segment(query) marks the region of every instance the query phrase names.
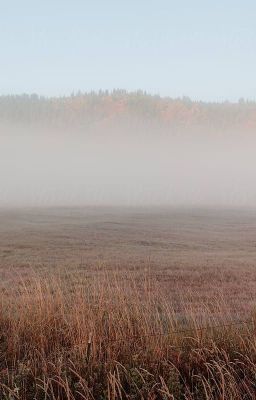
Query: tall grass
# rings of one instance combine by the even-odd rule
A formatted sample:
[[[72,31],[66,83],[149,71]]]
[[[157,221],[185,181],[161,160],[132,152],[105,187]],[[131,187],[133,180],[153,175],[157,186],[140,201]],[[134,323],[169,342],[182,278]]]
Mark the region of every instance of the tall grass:
[[[228,399],[256,399],[256,345],[253,314],[244,317],[245,323],[238,323],[237,316],[230,313],[227,305],[220,300],[202,304],[179,300],[179,307],[173,303],[171,297],[161,290],[151,273],[145,272],[139,279],[135,272],[111,271],[107,273],[98,270],[87,276],[84,271],[73,271],[62,273],[33,273],[15,280],[10,288],[3,286],[1,293],[0,316],[0,399],[68,399]]]

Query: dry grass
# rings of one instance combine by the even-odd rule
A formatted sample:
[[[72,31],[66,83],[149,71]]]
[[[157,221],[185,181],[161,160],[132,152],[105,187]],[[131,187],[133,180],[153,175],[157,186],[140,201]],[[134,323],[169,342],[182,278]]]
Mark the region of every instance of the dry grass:
[[[134,272],[125,273],[119,271],[105,272],[99,269],[87,279],[82,271],[62,271],[47,275],[31,272],[29,278],[16,277],[15,286],[3,289],[1,294],[0,327],[1,346],[0,387],[1,399],[241,399],[253,399],[256,395],[255,379],[256,369],[256,346],[253,314],[247,316],[247,323],[236,325],[237,319],[229,313],[228,307],[222,301],[194,306],[186,300],[183,305],[181,300],[178,313],[166,293],[162,294],[149,269],[139,276]]]
[[[256,212],[178,211],[145,212],[65,210],[20,211],[0,212],[0,400],[10,400],[137,399],[217,400],[256,399],[256,346],[254,305],[256,289],[255,250]]]

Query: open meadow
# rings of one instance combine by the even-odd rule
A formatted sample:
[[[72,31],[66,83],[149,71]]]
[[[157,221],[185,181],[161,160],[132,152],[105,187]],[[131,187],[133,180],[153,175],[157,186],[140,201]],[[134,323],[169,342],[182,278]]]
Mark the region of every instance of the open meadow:
[[[256,1],[114,1],[51,1],[13,0],[0,2],[1,50],[0,97],[0,400],[256,400],[256,81]]]
[[[0,316],[0,399],[226,399],[256,399],[255,375],[256,371],[255,310],[256,280],[256,210],[236,210],[188,208],[116,208],[86,207],[88,208],[4,209],[0,210],[0,287],[1,291]]]

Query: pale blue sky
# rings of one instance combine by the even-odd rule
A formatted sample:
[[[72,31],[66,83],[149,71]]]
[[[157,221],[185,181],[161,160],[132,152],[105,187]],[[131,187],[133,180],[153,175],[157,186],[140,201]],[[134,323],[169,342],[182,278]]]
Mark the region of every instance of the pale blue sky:
[[[102,89],[124,88],[128,90],[142,89],[152,93],[174,97],[186,95],[193,99],[212,100],[236,100],[240,97],[256,99],[256,0],[219,0],[215,1],[199,0],[122,0],[0,0],[0,94],[34,92],[45,95],[60,95],[79,90],[86,91]]]

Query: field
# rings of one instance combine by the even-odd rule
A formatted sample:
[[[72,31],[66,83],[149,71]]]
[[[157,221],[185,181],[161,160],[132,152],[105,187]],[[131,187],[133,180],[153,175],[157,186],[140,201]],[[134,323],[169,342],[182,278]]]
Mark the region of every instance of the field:
[[[255,330],[256,260],[256,211],[239,209],[141,209],[88,207],[84,208],[32,209],[0,210],[0,398],[5,399],[218,399],[256,399],[256,351]]]

